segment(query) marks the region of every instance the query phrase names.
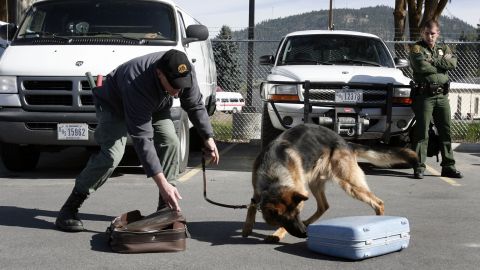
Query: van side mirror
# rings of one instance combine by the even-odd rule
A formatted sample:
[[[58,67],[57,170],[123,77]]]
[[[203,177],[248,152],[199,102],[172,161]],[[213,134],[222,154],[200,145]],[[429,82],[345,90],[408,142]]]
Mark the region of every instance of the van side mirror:
[[[262,65],[272,65],[274,64],[274,60],[275,60],[273,55],[264,55],[259,58],[259,64]]]
[[[7,24],[0,26],[0,38],[10,41],[12,40],[14,35],[18,28],[16,24],[12,23],[8,24]]]
[[[397,58],[398,57],[394,58],[394,62],[396,67],[399,68],[405,68],[409,66],[409,61],[405,59]]]
[[[185,45],[192,42],[199,41],[203,41],[208,39],[209,33],[207,27],[203,25],[191,25],[187,27],[186,32],[186,36],[187,37],[182,40],[183,45]]]

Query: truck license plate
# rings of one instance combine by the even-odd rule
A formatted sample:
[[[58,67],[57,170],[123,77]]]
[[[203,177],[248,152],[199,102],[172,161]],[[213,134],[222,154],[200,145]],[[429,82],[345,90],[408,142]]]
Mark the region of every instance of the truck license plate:
[[[363,102],[363,90],[349,89],[338,89],[335,93],[335,102],[342,103],[359,103]]]
[[[84,123],[60,123],[58,124],[57,125],[57,136],[58,140],[88,140],[88,125]]]

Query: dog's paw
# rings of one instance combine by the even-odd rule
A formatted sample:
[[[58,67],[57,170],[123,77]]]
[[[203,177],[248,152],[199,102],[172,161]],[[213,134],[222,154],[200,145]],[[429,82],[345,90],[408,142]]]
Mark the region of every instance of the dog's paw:
[[[243,237],[247,237],[252,233],[253,229],[253,223],[248,222],[248,219],[247,222],[244,223],[242,230],[242,235]]]
[[[385,208],[384,203],[383,201],[379,199],[377,203],[378,203],[378,207],[375,209],[376,215],[384,215],[385,210],[384,210]]]
[[[242,233],[242,237],[248,237],[252,232],[252,228],[243,228]]]
[[[274,235],[270,235],[266,237],[265,236],[264,241],[267,243],[277,243],[281,240],[280,239],[278,236]]]

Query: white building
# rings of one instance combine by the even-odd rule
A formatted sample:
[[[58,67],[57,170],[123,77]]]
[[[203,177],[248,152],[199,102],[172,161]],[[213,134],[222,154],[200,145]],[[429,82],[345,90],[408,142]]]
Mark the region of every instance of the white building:
[[[480,110],[479,106],[480,100],[480,84],[451,83],[451,90],[449,96],[450,105],[451,109],[451,119],[480,119]]]

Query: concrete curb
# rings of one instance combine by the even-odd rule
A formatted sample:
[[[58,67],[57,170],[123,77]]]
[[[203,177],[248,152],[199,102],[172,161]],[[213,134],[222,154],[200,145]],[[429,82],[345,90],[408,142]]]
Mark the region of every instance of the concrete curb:
[[[452,143],[452,147],[454,151],[458,152],[475,153],[480,153],[480,144],[478,143]]]

